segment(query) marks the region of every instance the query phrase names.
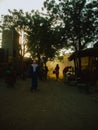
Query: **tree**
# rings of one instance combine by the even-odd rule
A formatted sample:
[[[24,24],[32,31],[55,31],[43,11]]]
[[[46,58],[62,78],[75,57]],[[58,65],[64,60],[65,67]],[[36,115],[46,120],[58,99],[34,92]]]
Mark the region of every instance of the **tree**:
[[[59,43],[64,45],[61,45],[67,47],[67,46],[71,47],[74,51],[79,51],[85,49],[88,45],[88,44],[92,42],[94,37],[95,27],[94,22],[96,18],[94,16],[94,10],[93,12],[92,7],[94,5],[97,5],[95,0],[95,2],[96,3],[92,4],[92,1],[90,2],[91,6],[87,6],[90,4],[88,3],[86,3],[86,0],[67,0],[59,0],[58,3],[54,0],[46,0],[44,3],[44,7],[47,11],[48,14],[53,18],[54,18],[54,23],[58,23],[55,26],[59,24],[61,26],[59,26],[61,31],[60,32],[61,35],[60,38],[61,43]],[[81,72],[81,58],[78,58],[78,62],[79,72]]]
[[[15,30],[20,34],[18,35],[22,35],[22,32],[26,30],[28,28],[26,22],[25,15],[22,10],[17,11],[15,8],[13,11],[9,10],[9,14],[8,15],[4,15],[3,24],[2,28],[4,29],[8,29],[13,31]],[[23,51],[22,50],[22,48],[19,44],[19,52]],[[19,56],[24,57],[24,54],[26,53],[21,53],[21,55]]]
[[[46,57],[46,59],[54,57],[56,50],[60,49],[64,47],[69,47],[76,51],[82,50],[86,48],[88,44],[95,40],[95,35],[97,38],[97,33],[96,26],[98,25],[97,18],[97,11],[93,11],[97,4],[97,1],[88,3],[86,3],[86,0],[75,0],[77,1],[71,0],[57,0],[59,1],[51,0],[45,0],[43,9],[46,9],[47,13],[45,14],[46,13],[43,14],[37,11],[32,10],[29,14],[28,12],[25,13],[21,10],[18,11],[14,9],[13,11],[9,10],[10,14],[5,16],[4,19],[4,26],[2,27],[7,27],[16,29],[18,32],[25,31],[27,34],[29,51],[31,51],[33,56],[37,56],[40,60],[40,57]]]
[[[30,28],[31,28],[31,30],[27,32],[29,41],[29,49],[30,47],[32,51],[34,56],[37,56],[39,59],[40,61],[41,56],[44,57],[46,57],[46,59],[51,58],[53,58],[55,53],[55,48],[53,48],[53,30],[51,30],[51,21],[48,17],[44,17],[39,14],[39,12],[36,12],[35,15],[32,16],[32,19],[33,23]]]
[[[59,24],[60,32],[61,33],[60,40],[61,44],[63,44],[63,46],[68,46],[73,47],[74,51],[82,50],[82,49],[86,48],[88,44],[92,41],[94,29],[95,29],[93,24],[94,22],[93,12],[89,12],[91,11],[87,8],[86,1],[87,0],[75,0],[77,1],[71,0],[59,0],[58,4],[55,0],[46,0],[44,3],[44,8],[49,11],[46,12],[49,13],[50,17],[52,17],[53,21],[55,21],[55,26]]]
[[[96,0],[94,0],[90,2],[86,5],[87,12],[89,12],[85,15],[87,16],[88,15],[91,22],[92,19],[93,23],[92,21],[94,27],[93,36],[92,42],[94,42],[91,44],[98,42],[98,1]]]
[[[42,56],[47,58],[45,59],[52,58],[55,56],[56,48],[54,34],[55,36],[55,32],[51,27],[51,18],[46,15],[41,13],[37,11],[32,10],[31,13],[26,12],[25,14],[22,10],[17,11],[15,8],[13,11],[9,10],[10,15],[5,15],[4,18],[4,22],[3,27],[10,28],[8,29],[13,29],[17,30],[18,33],[22,33],[22,31],[26,32],[28,41],[28,45],[27,43],[30,52],[31,52],[33,57],[37,56],[40,61],[40,59],[41,55]]]

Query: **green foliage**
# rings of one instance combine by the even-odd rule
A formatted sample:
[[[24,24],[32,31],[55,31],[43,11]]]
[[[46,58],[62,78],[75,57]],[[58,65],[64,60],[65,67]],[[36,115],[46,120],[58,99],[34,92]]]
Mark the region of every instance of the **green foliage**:
[[[22,30],[23,31],[26,32],[28,41],[28,49],[31,53],[33,57],[36,57],[41,58],[39,57],[44,56],[48,59],[49,58],[53,58],[55,54],[56,48],[52,47],[54,46],[56,47],[54,40],[55,40],[54,35],[55,34],[53,30],[52,28],[51,30],[51,18],[48,18],[47,15],[43,15],[37,11],[31,11],[31,13],[25,12],[27,13],[23,13],[23,12],[21,9],[20,11],[14,10],[13,11],[9,10],[10,14],[11,15],[8,15],[4,16],[4,24],[3,26],[10,29],[14,28],[15,29],[16,29],[20,34]]]
[[[87,47],[87,45],[93,41],[95,33],[95,28],[94,23],[95,19],[97,19],[93,10],[94,6],[97,7],[97,1],[91,1],[90,3],[86,3],[86,0],[67,0],[59,0],[58,4],[56,1],[46,0],[44,3],[46,9],[48,14],[53,18],[53,20],[60,30],[60,41],[59,39],[61,45],[67,47],[73,46],[73,48],[76,52],[76,50],[81,50]]]
[[[15,8],[13,11],[9,10],[10,15],[5,15],[4,17],[4,21],[3,28],[15,29],[16,30],[21,33],[21,31],[22,31],[26,32],[28,41],[27,40],[28,49],[32,54],[33,57],[38,57],[39,59],[44,56],[46,59],[54,57],[57,50],[62,48],[65,47],[65,48],[70,47],[75,51],[85,49],[88,45],[90,43],[95,41],[98,36],[98,26],[98,9],[97,4],[98,4],[97,0],[86,3],[86,0],[57,0],[59,1],[51,0],[46,0],[43,5],[43,9],[46,10],[46,15],[44,12],[43,14],[38,11],[36,11],[32,10],[29,14],[29,12],[25,12],[25,13],[21,10],[17,11]],[[96,11],[93,9],[97,8]]]

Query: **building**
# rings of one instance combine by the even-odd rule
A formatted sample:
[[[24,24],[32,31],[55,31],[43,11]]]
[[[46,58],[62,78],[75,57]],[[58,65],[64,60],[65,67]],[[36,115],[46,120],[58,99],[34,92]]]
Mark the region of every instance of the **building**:
[[[1,30],[0,33],[0,77],[4,76],[4,73],[8,63],[14,63],[16,64],[20,58],[19,51],[19,35],[16,31],[8,30]]]
[[[14,61],[19,58],[19,35],[16,31],[8,30],[3,30],[2,33],[2,42],[1,49],[5,52],[2,54],[4,54],[3,58],[4,57],[3,61],[8,62],[11,60],[15,60]]]
[[[79,75],[82,79],[83,82],[87,82],[91,83],[96,84],[96,83],[98,80],[98,43],[96,43],[93,48],[87,48],[87,49],[75,52],[69,57],[69,60],[72,61],[73,59],[74,63],[76,72],[78,72],[79,64],[79,59],[81,59],[81,72],[79,71],[80,72]],[[76,77],[77,75],[79,73],[76,73]]]

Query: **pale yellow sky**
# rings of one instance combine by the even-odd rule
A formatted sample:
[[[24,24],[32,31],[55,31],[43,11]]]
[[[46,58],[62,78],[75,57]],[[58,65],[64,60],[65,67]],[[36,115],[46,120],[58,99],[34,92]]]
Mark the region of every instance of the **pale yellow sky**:
[[[34,10],[38,10],[41,11],[41,7],[43,7],[43,2],[46,0],[0,0],[0,15],[3,15],[8,13],[8,9],[12,9],[11,10],[15,9],[20,10],[18,9],[23,9],[24,11],[25,13],[25,11],[29,12],[34,9]]]
[[[29,12],[34,9],[34,10],[38,10],[41,11],[42,6],[43,8],[43,2],[46,0],[0,0],[0,16],[8,13],[8,9],[12,9],[11,10],[15,9],[20,10],[18,9],[23,9],[24,11],[25,13],[25,11]],[[85,0],[88,1],[92,1],[90,0]],[[57,1],[59,0],[55,0]]]

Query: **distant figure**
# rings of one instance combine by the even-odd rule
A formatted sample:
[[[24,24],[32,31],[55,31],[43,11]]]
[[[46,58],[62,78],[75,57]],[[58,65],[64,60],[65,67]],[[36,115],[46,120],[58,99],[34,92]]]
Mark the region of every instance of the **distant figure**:
[[[46,81],[47,78],[48,68],[45,64],[44,69],[44,78]]]
[[[69,70],[70,66],[66,66],[63,70],[63,74],[66,74]]]
[[[35,90],[36,91],[37,90],[38,82],[38,66],[37,61],[34,60],[30,67],[30,74],[32,79],[31,90],[31,91]]]
[[[59,78],[59,68],[60,70],[59,64],[56,64],[55,71],[56,76],[56,80],[60,79]]]
[[[65,66],[64,70],[63,68],[63,73],[64,81],[68,80],[68,75],[67,74],[69,71],[70,68],[71,70],[71,66]]]
[[[16,82],[16,71],[11,64],[9,64],[6,70],[5,75],[5,79],[6,77],[5,81],[7,85],[7,87],[14,87],[14,86]]]
[[[38,76],[40,80],[43,80],[43,65],[41,64],[39,64],[39,65],[38,69],[39,67],[38,72]]]

